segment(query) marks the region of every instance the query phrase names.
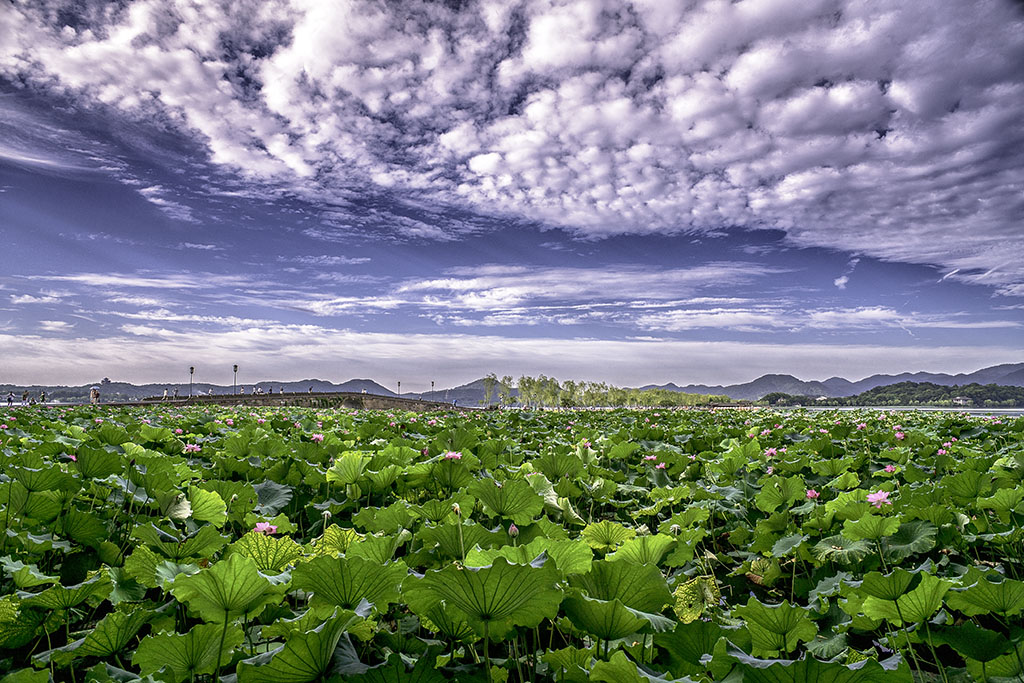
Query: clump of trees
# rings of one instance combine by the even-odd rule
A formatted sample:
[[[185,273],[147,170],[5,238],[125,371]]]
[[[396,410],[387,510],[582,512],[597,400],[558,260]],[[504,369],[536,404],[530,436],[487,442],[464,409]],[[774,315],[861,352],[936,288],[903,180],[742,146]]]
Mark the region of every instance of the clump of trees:
[[[732,402],[728,396],[693,394],[661,389],[620,388],[603,382],[568,380],[562,381],[542,374],[536,377],[523,375],[516,379],[507,375],[499,379],[492,373],[484,378],[484,404],[489,405],[497,391],[498,402],[504,405],[516,404],[528,408],[551,407],[654,407],[697,406]]]
[[[946,386],[925,382],[901,382],[895,384],[877,387],[854,396],[826,398],[786,394],[781,392],[773,392],[766,395],[759,401],[770,405],[867,406],[1009,407],[1024,407],[1024,387],[975,384]]]

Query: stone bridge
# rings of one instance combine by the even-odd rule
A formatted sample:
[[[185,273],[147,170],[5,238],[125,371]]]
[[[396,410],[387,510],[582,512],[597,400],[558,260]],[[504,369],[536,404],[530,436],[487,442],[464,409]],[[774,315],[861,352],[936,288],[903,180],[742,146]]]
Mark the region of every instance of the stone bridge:
[[[322,409],[339,408],[362,410],[401,410],[423,412],[438,410],[469,410],[470,408],[452,405],[448,403],[353,392],[316,392],[310,393],[288,392],[271,394],[205,395],[163,400],[157,397],[148,398],[141,401],[122,405],[157,404],[176,405],[261,406],[293,406]]]

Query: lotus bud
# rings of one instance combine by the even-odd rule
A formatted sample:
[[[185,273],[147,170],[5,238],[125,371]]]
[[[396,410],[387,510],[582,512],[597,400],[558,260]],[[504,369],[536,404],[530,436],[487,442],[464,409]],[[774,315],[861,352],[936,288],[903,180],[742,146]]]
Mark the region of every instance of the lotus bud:
[[[461,517],[461,509],[458,503],[454,503],[452,506],[452,510],[457,516]]]
[[[681,532],[681,528],[679,524],[672,524],[669,529],[670,533],[674,536],[678,536]]]
[[[519,536],[519,529],[513,522],[509,528],[508,533],[510,537],[515,538]]]

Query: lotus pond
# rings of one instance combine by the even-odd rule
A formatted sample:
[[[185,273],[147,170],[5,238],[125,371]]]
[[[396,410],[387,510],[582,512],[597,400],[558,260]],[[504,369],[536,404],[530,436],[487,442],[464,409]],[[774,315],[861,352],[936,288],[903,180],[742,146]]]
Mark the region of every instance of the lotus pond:
[[[1024,680],[1024,419],[979,418],[962,414],[743,410],[415,413],[291,409],[33,408],[0,412],[0,566],[0,681],[290,681],[449,681],[983,681]]]

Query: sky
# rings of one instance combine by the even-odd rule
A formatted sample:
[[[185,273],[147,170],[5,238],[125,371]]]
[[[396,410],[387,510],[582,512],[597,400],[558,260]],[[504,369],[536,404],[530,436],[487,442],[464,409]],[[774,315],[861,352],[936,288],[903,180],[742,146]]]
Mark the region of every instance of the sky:
[[[98,1],[12,0],[0,12],[0,382],[80,384],[108,378],[140,383],[181,380],[194,365],[196,380],[227,384],[237,362],[240,381],[367,378],[408,391],[467,382],[490,372],[638,385],[743,382],[773,371],[811,380],[909,371],[962,372],[1024,358],[1024,3],[1002,0],[884,3],[855,0],[565,0],[374,0]]]

